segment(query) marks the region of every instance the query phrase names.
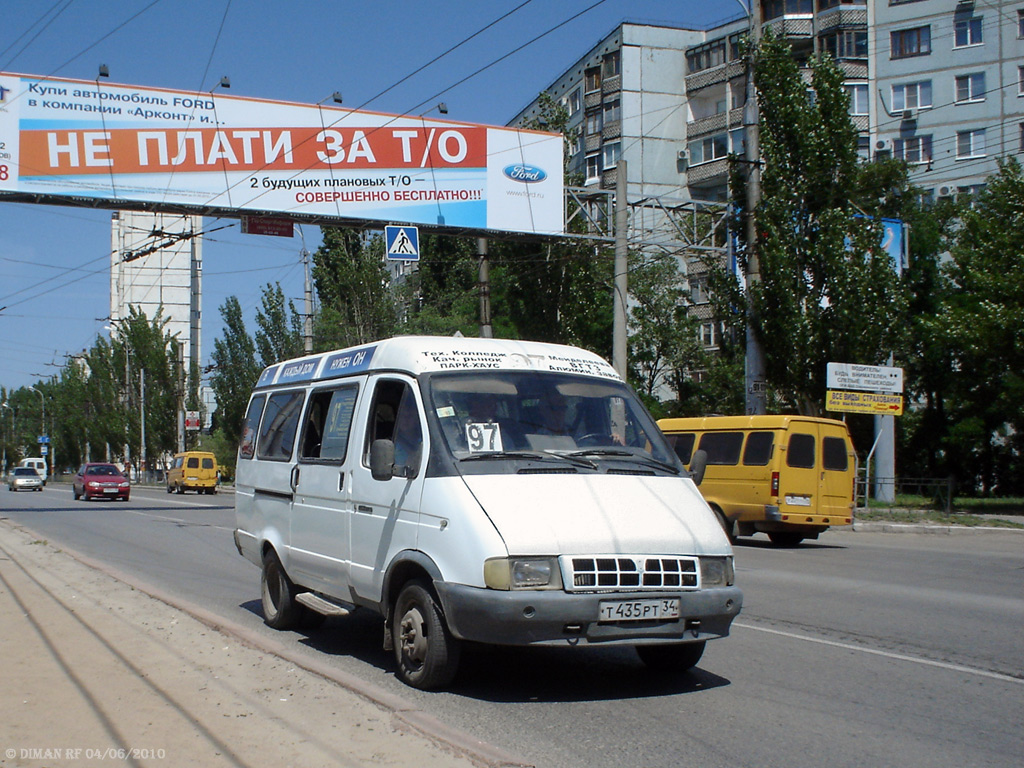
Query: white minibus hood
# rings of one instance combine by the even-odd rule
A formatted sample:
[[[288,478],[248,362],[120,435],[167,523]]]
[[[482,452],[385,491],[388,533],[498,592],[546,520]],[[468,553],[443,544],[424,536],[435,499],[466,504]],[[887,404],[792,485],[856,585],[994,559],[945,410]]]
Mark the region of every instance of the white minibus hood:
[[[615,554],[673,554],[718,555],[731,554],[731,547],[718,521],[690,480],[676,477],[594,474],[569,475],[563,474],[472,475],[464,476],[467,485],[503,538],[510,555]]]

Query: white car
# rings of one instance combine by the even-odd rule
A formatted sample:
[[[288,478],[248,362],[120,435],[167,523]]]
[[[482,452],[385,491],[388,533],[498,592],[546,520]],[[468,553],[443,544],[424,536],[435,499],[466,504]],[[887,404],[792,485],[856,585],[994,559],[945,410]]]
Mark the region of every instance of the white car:
[[[10,491],[25,490],[42,491],[43,487],[43,483],[42,479],[35,470],[28,467],[17,467],[12,469],[8,477],[8,486]]]

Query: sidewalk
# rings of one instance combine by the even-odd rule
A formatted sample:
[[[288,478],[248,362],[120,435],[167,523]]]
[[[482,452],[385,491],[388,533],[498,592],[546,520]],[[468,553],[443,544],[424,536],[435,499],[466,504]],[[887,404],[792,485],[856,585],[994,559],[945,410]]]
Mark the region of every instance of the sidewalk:
[[[0,698],[0,766],[220,766],[405,766],[459,768],[484,764],[515,764],[498,752],[446,727],[400,698],[365,685],[368,690],[356,692],[359,682],[307,671],[281,656],[257,634],[221,631],[217,618],[196,613],[203,621],[55,547],[7,521],[0,521],[0,648],[3,654],[3,694]]]

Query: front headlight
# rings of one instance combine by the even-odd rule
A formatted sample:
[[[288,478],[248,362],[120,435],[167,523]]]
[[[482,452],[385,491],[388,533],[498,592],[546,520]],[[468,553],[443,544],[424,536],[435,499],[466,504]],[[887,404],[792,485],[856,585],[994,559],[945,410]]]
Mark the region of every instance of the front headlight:
[[[734,566],[732,557],[700,557],[702,583],[702,587],[713,587],[732,586],[735,582]]]
[[[500,590],[537,589],[561,589],[561,578],[556,558],[493,558],[484,562],[484,581],[488,588]]]

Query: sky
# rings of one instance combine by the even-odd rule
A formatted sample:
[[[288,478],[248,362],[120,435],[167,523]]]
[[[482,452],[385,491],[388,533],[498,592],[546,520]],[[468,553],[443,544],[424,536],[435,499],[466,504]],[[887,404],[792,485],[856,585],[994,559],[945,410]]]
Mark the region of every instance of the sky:
[[[740,0],[488,0],[459,0],[354,2],[347,0],[4,0],[0,10],[0,71],[94,81],[102,63],[109,69],[109,83],[210,92],[227,75],[232,96],[317,104],[340,90],[346,106],[396,114],[421,114],[443,100],[449,109],[447,119],[504,126],[572,64],[623,21],[704,29],[740,15]],[[68,357],[90,347],[109,323],[110,211],[0,202],[0,386],[13,390],[57,375]],[[203,365],[207,364],[222,327],[219,309],[232,294],[239,299],[251,334],[262,286],[276,282],[301,309],[303,291],[302,240],[241,234],[237,219],[207,220],[203,251]],[[305,246],[312,252],[321,241],[318,227],[302,225]]]

